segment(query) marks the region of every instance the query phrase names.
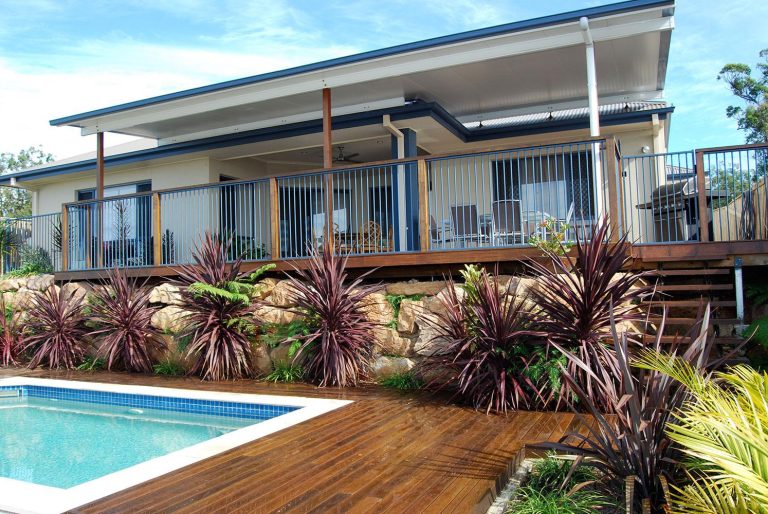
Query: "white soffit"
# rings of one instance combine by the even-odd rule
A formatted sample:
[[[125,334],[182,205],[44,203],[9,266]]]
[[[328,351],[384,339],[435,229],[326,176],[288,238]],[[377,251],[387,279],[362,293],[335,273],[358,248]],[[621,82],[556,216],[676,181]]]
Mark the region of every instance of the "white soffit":
[[[586,98],[585,60],[582,34],[577,21],[497,35],[401,53],[186,97],[77,120],[64,124],[80,127],[84,136],[103,130],[159,139],[163,142],[174,142],[320,118],[321,89],[331,87],[334,115],[392,107],[414,98],[437,102],[451,114],[465,119],[485,113],[573,101]],[[603,95],[642,99],[659,96],[663,88],[670,34],[675,22],[666,7],[660,6],[638,11],[630,11],[589,20],[596,46],[598,93]]]

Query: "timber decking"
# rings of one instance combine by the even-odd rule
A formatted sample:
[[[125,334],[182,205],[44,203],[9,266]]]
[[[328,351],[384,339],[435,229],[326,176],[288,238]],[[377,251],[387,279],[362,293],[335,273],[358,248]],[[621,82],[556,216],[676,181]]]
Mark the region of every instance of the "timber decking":
[[[372,387],[345,389],[320,389],[300,384],[278,385],[252,381],[208,383],[192,378],[177,378],[100,372],[88,373],[17,370],[0,370],[0,377],[18,374],[41,377],[250,393],[349,399],[355,403],[116,494],[75,510],[84,513],[119,512],[201,512],[285,513],[290,512],[391,513],[451,513],[484,512],[499,491],[524,445],[559,438],[575,421],[573,414],[524,412],[488,416],[465,407],[448,404],[446,398],[422,392],[405,394]],[[94,448],[94,458],[107,449]]]

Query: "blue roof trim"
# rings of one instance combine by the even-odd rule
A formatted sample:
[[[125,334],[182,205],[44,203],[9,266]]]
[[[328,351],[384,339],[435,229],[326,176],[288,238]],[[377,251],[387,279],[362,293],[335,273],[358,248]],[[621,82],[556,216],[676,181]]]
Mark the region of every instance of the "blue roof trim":
[[[420,102],[396,108],[358,113],[335,117],[332,121],[334,129],[342,129],[381,123],[382,116],[388,113],[394,122],[421,117],[430,116],[463,142],[471,142],[578,129],[588,127],[588,119],[546,121],[523,127],[505,127],[469,130],[437,103]],[[178,143],[106,157],[105,167],[122,165],[202,151],[282,138],[322,132],[322,120],[313,120],[293,124],[213,137],[201,140]],[[20,181],[92,170],[96,168],[96,159],[82,161],[15,173],[0,177],[0,184],[8,184],[12,176]],[[601,125],[608,126],[641,121],[657,114],[663,118],[674,111],[673,107],[600,116]]]
[[[622,2],[552,15],[454,34],[352,55],[286,69],[157,96],[51,120],[50,124],[54,126],[64,125],[97,116],[111,114],[179,99],[267,81],[364,61],[384,57],[445,45],[452,44],[504,34],[556,25],[576,21],[583,16],[595,18],[618,14],[629,11],[675,4],[673,0],[630,0]]]

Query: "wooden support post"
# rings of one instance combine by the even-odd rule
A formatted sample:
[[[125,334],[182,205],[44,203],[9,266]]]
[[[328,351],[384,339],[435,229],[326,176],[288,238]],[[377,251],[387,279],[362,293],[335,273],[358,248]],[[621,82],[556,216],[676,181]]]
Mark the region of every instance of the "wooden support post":
[[[160,195],[157,191],[152,194],[152,206],[153,246],[153,261],[155,266],[159,266],[163,264],[162,240],[161,203]]]
[[[96,181],[97,217],[97,257],[98,267],[101,268],[104,266],[103,252],[103,237],[104,233],[103,224],[103,212],[104,186],[104,132],[97,132],[96,171]],[[88,244],[90,245],[90,239]]]
[[[695,167],[698,198],[699,234],[700,242],[707,242],[710,240],[709,229],[709,219],[707,201],[706,183],[704,165],[704,152],[701,150],[696,150],[696,163]]]
[[[62,254],[61,258],[62,266],[62,271],[69,271],[69,243],[68,210],[67,205],[62,205],[61,222],[61,250]]]
[[[622,229],[621,216],[621,202],[618,182],[620,173],[620,167],[617,161],[616,141],[615,138],[607,138],[605,142],[606,147],[605,154],[606,158],[605,168],[608,175],[608,212],[611,231],[611,242],[617,242],[620,237]]]
[[[271,245],[271,256],[272,260],[278,260],[281,256],[280,212],[279,199],[279,192],[277,180],[275,177],[269,178],[270,202],[270,223]]]
[[[429,188],[428,167],[425,159],[419,159],[417,162],[418,186],[419,223],[420,245],[420,252],[429,252],[431,239],[431,230],[429,218],[429,197],[428,192]]]
[[[323,167],[327,169],[331,168],[333,163],[332,142],[332,127],[331,104],[331,90],[327,88],[322,89],[323,137]]]

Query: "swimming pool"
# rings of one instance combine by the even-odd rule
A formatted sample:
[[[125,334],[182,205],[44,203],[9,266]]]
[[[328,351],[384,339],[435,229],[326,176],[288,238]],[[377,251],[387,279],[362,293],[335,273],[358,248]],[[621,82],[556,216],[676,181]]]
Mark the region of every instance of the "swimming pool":
[[[59,512],[68,510],[209,457],[345,405],[348,401],[215,392],[15,377],[0,380],[0,509],[15,512]]]

